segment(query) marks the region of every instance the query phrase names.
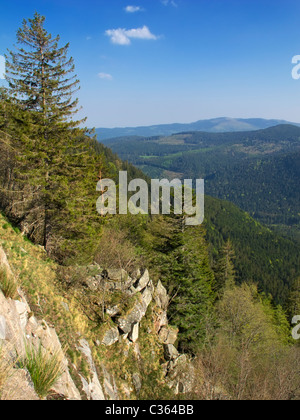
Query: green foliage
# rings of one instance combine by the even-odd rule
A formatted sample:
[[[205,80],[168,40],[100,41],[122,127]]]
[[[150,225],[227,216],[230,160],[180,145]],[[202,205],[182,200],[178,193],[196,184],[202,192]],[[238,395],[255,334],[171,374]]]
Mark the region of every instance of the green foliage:
[[[210,244],[211,263],[216,271],[216,286],[218,290],[224,280],[224,246],[229,239],[236,253],[234,260],[235,270],[234,277],[238,283],[252,281],[258,283],[261,290],[271,294],[276,301],[285,304],[291,286],[296,278],[300,275],[299,246],[297,242],[281,237],[281,232],[285,236],[297,238],[299,191],[299,146],[300,128],[285,125],[255,132],[235,133],[207,133],[195,132],[178,134],[168,137],[154,137],[150,138],[132,137],[109,140],[107,143],[124,158],[138,165],[150,175],[157,177],[167,176],[185,178],[205,177],[206,192],[235,202],[250,213],[250,217],[228,202],[206,197],[205,209],[207,234],[207,239]],[[279,233],[273,233],[254,220],[258,219],[275,227]],[[165,256],[161,255],[156,262],[164,261]],[[152,241],[150,234],[146,241]]]
[[[101,146],[87,135],[91,133],[85,129],[76,128],[82,121],[72,121],[71,116],[76,112],[77,100],[71,99],[78,82],[72,74],[74,70],[73,60],[67,58],[69,44],[64,47],[58,47],[59,37],[52,39],[44,27],[45,18],[36,13],[33,19],[25,20],[17,35],[18,44],[25,47],[17,48],[17,52],[11,52],[7,60],[9,90],[1,89],[0,104],[0,147],[4,165],[0,169],[0,177],[4,187],[0,194],[0,206],[15,224],[21,226],[23,232],[31,239],[45,247],[49,254],[62,263],[82,263],[91,261],[98,246],[98,240],[103,222],[96,211],[96,184],[98,176],[116,178],[119,169],[128,169],[130,177],[140,173],[127,163],[122,162],[106,148]]]
[[[300,262],[300,247],[289,239],[285,239],[279,236],[257,222],[246,213],[237,208],[235,205],[206,196],[205,201],[205,212],[206,218],[205,223],[207,230],[207,239],[210,244],[210,252],[214,265],[223,257],[220,251],[229,239],[235,252],[234,264],[236,272],[236,280],[238,283],[247,282],[253,282],[258,284],[261,291],[263,291],[267,294],[271,294],[277,303],[285,304],[289,294],[290,289],[295,280],[299,276]]]
[[[295,316],[299,315],[300,313],[300,277],[298,277],[293,284],[290,291],[286,306],[290,321]]]
[[[68,47],[58,48],[58,37],[53,41],[44,28],[45,19],[37,14],[33,20],[24,23],[18,34],[20,43],[27,42],[27,37],[34,37],[33,53],[29,48],[21,53],[28,57],[24,63],[18,53],[11,52],[11,66],[8,66],[12,74],[9,78],[9,90],[0,90],[0,148],[2,159],[0,170],[0,177],[3,187],[0,191],[0,205],[6,214],[31,240],[44,246],[49,254],[62,264],[85,263],[92,261],[99,244],[99,237],[104,220],[100,218],[96,210],[97,193],[96,184],[99,177],[118,180],[118,171],[128,170],[129,180],[133,177],[145,177],[142,173],[127,162],[123,162],[109,150],[89,137],[90,132],[85,129],[76,128],[79,122],[70,120],[71,114],[76,112],[76,101],[71,101],[73,83],[69,85],[64,79],[74,68],[70,60],[66,59]],[[43,78],[38,71],[32,75],[30,64],[34,67],[45,66],[46,69]],[[59,69],[55,73],[50,64],[52,58],[55,62],[60,59]],[[39,56],[38,43],[46,44],[44,57]],[[27,84],[31,77],[36,78],[35,82]],[[56,88],[47,90],[44,83]],[[64,97],[64,105],[60,102]],[[33,96],[37,99],[32,102]]]
[[[78,101],[71,98],[78,86],[79,82],[73,74],[74,70],[73,58],[68,58],[68,53],[69,43],[63,47],[58,46],[60,39],[59,35],[54,40],[44,27],[45,21],[45,17],[40,15],[36,12],[33,19],[23,20],[23,25],[17,32],[17,43],[22,46],[17,48],[15,52],[9,50],[9,56],[6,57],[7,61],[6,65],[7,73],[6,78],[9,84],[10,92],[20,105],[21,104],[23,109],[34,111],[35,124],[39,126],[40,131],[45,135],[49,134],[56,127],[61,123],[66,124],[66,119],[76,112]],[[79,124],[71,121],[67,124],[70,126],[76,126]]]
[[[225,288],[229,288],[235,286],[236,273],[234,263],[235,257],[236,259],[232,244],[229,239],[222,248],[219,254],[215,265],[214,270],[216,281],[216,291],[222,292]]]
[[[168,315],[171,323],[179,328],[179,346],[182,351],[194,352],[206,339],[206,329],[207,323],[211,323],[213,318],[213,304],[215,299],[214,286],[214,275],[210,267],[209,257],[205,237],[205,231],[202,226],[196,227],[185,227],[183,218],[172,216],[141,217],[141,223],[132,227],[129,236],[141,250],[145,263],[151,270],[152,277],[156,280],[160,279],[166,288],[171,299]]]
[[[79,249],[82,259],[86,250],[91,250],[91,236],[99,234],[100,224],[91,210],[96,202],[95,185],[97,169],[97,157],[90,139],[85,134],[87,130],[75,128],[82,122],[69,119],[76,112],[77,100],[73,100],[72,96],[78,83],[72,75],[74,69],[73,60],[67,58],[68,46],[58,47],[59,37],[52,39],[44,27],[45,18],[36,13],[34,19],[24,20],[22,28],[17,33],[18,44],[23,45],[7,57],[8,80],[9,86],[8,92],[2,92],[0,112],[5,142],[9,155],[5,165],[10,172],[10,182],[7,186],[10,194],[15,194],[22,206],[12,210],[18,221],[26,219],[27,235],[45,247],[50,254],[61,260],[68,260],[78,255]],[[7,169],[3,179],[7,183]],[[68,229],[65,228],[68,219]]]
[[[177,275],[179,277],[176,285],[177,289],[169,311],[171,322],[179,328],[180,338],[180,350],[184,352],[188,351],[193,352],[206,341],[206,337],[207,325],[212,322],[213,314],[213,305],[215,298],[213,291],[214,280],[214,276],[210,267],[205,238],[205,232],[203,228],[186,228],[183,234],[183,246],[177,251],[179,265]]]
[[[8,74],[9,90],[0,90],[0,149],[2,160],[0,171],[0,207],[28,238],[45,247],[49,255],[62,264],[72,266],[69,270],[63,267],[58,278],[66,296],[70,295],[78,308],[85,313],[84,328],[96,335],[105,320],[105,308],[107,304],[119,304],[124,312],[130,303],[121,295],[87,291],[85,282],[91,275],[85,265],[96,260],[104,268],[124,268],[130,272],[137,264],[149,267],[154,281],[162,280],[171,298],[168,313],[171,323],[179,328],[179,350],[195,354],[209,343],[212,335],[217,340],[221,333],[216,328],[217,320],[224,328],[223,341],[232,344],[231,362],[246,344],[251,351],[262,356],[270,349],[270,343],[280,346],[288,345],[288,325],[285,313],[280,306],[274,308],[269,293],[279,303],[285,303],[294,280],[299,276],[299,247],[292,242],[281,238],[230,203],[206,197],[206,226],[186,227],[182,217],[137,215],[99,217],[96,208],[96,184],[99,179],[110,178],[118,182],[118,172],[124,170],[128,172],[129,181],[134,178],[148,179],[142,172],[90,137],[91,132],[77,127],[79,123],[71,118],[76,111],[77,103],[72,97],[78,83],[73,73],[73,60],[67,58],[68,46],[59,48],[59,36],[53,39],[44,28],[45,19],[36,13],[34,18],[24,22],[17,35],[20,47],[8,57]],[[283,170],[285,183],[298,170],[295,162],[300,130],[289,127],[257,134],[211,135],[204,133],[190,133],[164,138],[126,140],[123,145],[118,141],[111,143],[120,150],[123,158],[148,167],[158,173],[170,170],[187,177],[206,176],[210,190],[236,201],[236,188],[243,190],[254,173],[258,175],[257,182],[264,180],[280,186],[269,197],[281,193],[283,188],[273,170],[278,163]],[[60,374],[58,355],[49,358],[42,348],[36,349],[27,346],[22,365],[29,370],[39,395],[44,397]],[[154,369],[150,359],[143,371],[147,378],[141,396],[159,398],[159,389],[151,388],[151,382],[161,382],[162,370],[158,363]],[[258,197],[264,196],[263,210],[274,211],[274,200],[266,200],[266,189],[258,190],[253,182],[249,192],[259,191]],[[284,218],[271,217],[268,222],[293,224],[295,214],[285,212]],[[61,302],[59,298],[46,309],[60,319]],[[226,180],[224,190],[220,190],[220,181],[227,170],[234,182],[234,189]],[[27,286],[33,297],[40,294],[30,279],[32,272],[27,280]],[[8,277],[0,273],[0,284],[10,295]],[[257,283],[264,296],[253,286],[236,287],[235,280],[239,283]],[[286,192],[286,202],[280,210],[293,204],[289,187]],[[13,244],[11,248],[22,262],[23,254]],[[291,307],[296,307],[297,294],[290,295]],[[232,362],[234,382],[240,373]],[[245,200],[248,208],[254,195],[249,194]],[[239,176],[241,169],[248,175],[246,181]],[[269,178],[264,177],[266,171],[271,174]]]
[[[264,130],[248,132],[220,133],[188,132],[167,137],[130,137],[109,140],[105,143],[123,158],[140,167],[150,176],[161,177],[177,176],[183,179],[196,178],[204,178],[206,182],[206,193],[217,198],[231,201],[263,223],[270,225],[276,225],[294,227],[284,231],[292,235],[299,227],[298,203],[300,199],[298,186],[300,181],[299,163],[299,148],[300,128],[287,125],[282,125]]]

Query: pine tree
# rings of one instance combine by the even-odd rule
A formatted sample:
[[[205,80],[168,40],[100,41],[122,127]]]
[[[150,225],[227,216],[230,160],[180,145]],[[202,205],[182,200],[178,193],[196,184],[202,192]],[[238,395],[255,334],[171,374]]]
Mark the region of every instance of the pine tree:
[[[287,303],[287,309],[289,316],[289,317],[291,321],[294,316],[300,315],[300,278],[297,278],[294,283],[290,291],[289,296]]]
[[[214,275],[210,267],[206,241],[205,238],[205,231],[202,226],[194,227],[187,227],[182,233],[182,237],[183,245],[177,249],[176,263],[177,271],[176,273],[177,293],[172,301],[169,311],[171,322],[179,328],[179,347],[181,351],[195,353],[204,345],[207,337],[207,332],[212,324],[214,323],[213,306],[215,299],[215,295],[213,291],[214,281]]]
[[[18,44],[23,45],[14,52],[10,51],[7,57],[7,69],[8,93],[15,109],[20,109],[20,114],[14,132],[14,147],[18,152],[16,158],[18,162],[15,177],[19,184],[18,189],[23,185],[23,196],[21,202],[27,202],[22,217],[28,220],[28,235],[55,256],[71,257],[79,243],[91,242],[93,236],[97,236],[100,224],[95,205],[97,198],[96,190],[98,158],[93,147],[93,142],[87,135],[90,131],[77,127],[84,121],[73,121],[72,117],[77,111],[78,99],[73,100],[73,95],[79,84],[76,76],[72,76],[74,69],[73,58],[67,58],[69,44],[61,48],[58,47],[59,36],[53,39],[44,27],[45,18],[36,13],[33,19],[25,20],[17,33]]]
[[[13,95],[18,102],[24,106],[24,109],[36,112],[36,117],[44,127],[46,131],[54,125],[63,122],[65,126],[67,118],[77,112],[78,99],[73,100],[73,95],[78,89],[79,81],[74,74],[74,65],[73,58],[68,58],[69,43],[59,49],[58,43],[61,37],[52,38],[51,34],[48,34],[44,27],[45,21],[45,17],[35,13],[34,18],[23,21],[23,26],[17,31],[17,41],[22,47],[16,48],[16,52],[10,51],[8,56],[6,56],[6,79],[9,85],[11,95]],[[73,122],[69,121],[69,126],[77,126],[79,122]]]
[[[229,289],[235,286],[236,273],[234,264],[235,254],[232,244],[229,239],[224,245],[221,250],[219,257],[217,261],[215,269],[216,287],[217,290],[222,292],[225,289]]]

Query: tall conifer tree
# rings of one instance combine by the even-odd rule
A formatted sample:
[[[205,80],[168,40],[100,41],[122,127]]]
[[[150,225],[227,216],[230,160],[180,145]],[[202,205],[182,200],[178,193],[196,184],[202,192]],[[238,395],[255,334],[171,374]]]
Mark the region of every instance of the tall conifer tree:
[[[96,199],[95,192],[97,165],[97,157],[90,138],[86,136],[88,130],[79,128],[84,121],[75,121],[71,118],[77,111],[78,100],[73,98],[79,83],[74,72],[73,58],[68,58],[69,44],[59,48],[59,35],[55,39],[44,29],[45,17],[36,13],[33,19],[24,20],[22,26],[17,33],[18,48],[7,55],[7,80],[9,87],[8,91],[15,105],[31,116],[27,125],[31,132],[23,132],[18,136],[19,164],[17,177],[20,181],[31,185],[31,197],[25,197],[36,209],[30,208],[31,215],[35,215],[31,223],[31,230],[38,231],[38,241],[49,251],[53,253],[53,249],[62,248],[64,256],[69,254],[65,244],[65,238],[69,245],[82,242],[92,235],[97,216],[95,208]]]
[[[74,65],[73,58],[68,58],[69,43],[62,47],[57,46],[60,40],[59,35],[54,38],[44,29],[45,17],[35,13],[33,19],[24,20],[22,26],[17,33],[17,41],[20,46],[16,48],[16,52],[10,51],[6,57],[7,61],[7,71],[6,78],[9,84],[10,91],[19,103],[23,105],[26,110],[36,111],[41,119],[40,121],[49,127],[60,122],[66,123],[66,119],[77,112],[78,99],[73,100],[73,94],[78,90],[79,81],[74,73]],[[70,125],[74,126],[78,125],[78,122],[69,122]]]
[[[216,287],[219,292],[223,293],[226,288],[231,290],[235,286],[236,274],[234,263],[235,257],[235,253],[232,244],[230,240],[228,240],[221,249],[220,253],[215,269]]]

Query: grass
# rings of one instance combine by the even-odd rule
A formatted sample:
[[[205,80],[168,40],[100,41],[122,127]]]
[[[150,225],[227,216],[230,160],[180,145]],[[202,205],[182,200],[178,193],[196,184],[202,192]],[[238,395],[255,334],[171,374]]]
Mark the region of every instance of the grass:
[[[70,338],[75,337],[77,330],[89,338],[91,329],[88,321],[78,306],[78,303],[74,297],[68,290],[64,290],[61,283],[56,277],[57,265],[49,259],[42,248],[34,245],[20,234],[16,233],[0,214],[0,244],[8,256],[10,265],[17,278],[22,285],[22,289],[25,293],[32,311],[37,318],[42,319],[49,323],[54,324],[63,346],[67,344],[71,346]],[[62,302],[65,302],[69,306],[69,311],[63,311]],[[1,276],[0,278],[0,288],[1,286]],[[6,283],[5,277],[3,282]]]
[[[6,269],[4,268],[0,268],[0,288],[6,298],[9,298],[13,299],[16,297],[17,293],[18,286],[14,278],[8,274]]]
[[[5,218],[0,213],[0,244],[8,256],[10,266],[18,279],[26,296],[27,300],[32,311],[37,319],[44,319],[47,323],[55,326],[55,330],[64,349],[68,348],[68,360],[74,358],[76,368],[73,368],[71,363],[69,368],[71,376],[75,383],[80,388],[81,384],[81,380],[78,374],[81,370],[82,355],[76,351],[77,337],[82,335],[91,343],[98,339],[97,331],[94,331],[94,326],[82,310],[81,305],[78,305],[78,297],[76,293],[65,288],[61,280],[57,278],[57,264],[47,258],[47,256],[42,248],[34,245],[27,239],[19,233],[15,231]],[[69,310],[67,312],[62,305],[62,301],[68,305]]]
[[[0,346],[0,401],[4,399],[7,399],[7,391],[5,388],[6,383],[9,378],[11,374],[12,368],[12,366],[6,361],[3,349]]]
[[[49,394],[51,389],[59,379],[63,373],[61,365],[62,355],[61,357],[61,352],[56,352],[51,354],[42,347],[41,343],[37,349],[31,344],[25,343],[25,356],[19,360],[18,366],[23,369],[27,369],[31,377],[36,392],[41,399],[45,399]]]

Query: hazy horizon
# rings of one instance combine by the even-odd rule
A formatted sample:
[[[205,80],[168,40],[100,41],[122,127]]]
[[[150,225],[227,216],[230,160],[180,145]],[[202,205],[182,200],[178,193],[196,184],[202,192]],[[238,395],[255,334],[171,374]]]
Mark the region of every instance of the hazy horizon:
[[[292,79],[292,58],[300,53],[300,28],[298,22],[300,3],[295,0],[225,0],[174,0],[137,0],[132,2],[123,0],[88,0],[84,2],[77,0],[30,0],[25,3],[20,0],[13,0],[5,5],[0,28],[0,55],[4,55],[16,42],[16,33],[24,18],[31,18],[36,11],[46,16],[46,28],[54,36],[61,34],[61,45],[70,42],[70,52],[74,59],[81,86],[78,96],[82,108],[78,117],[88,116],[87,125],[91,127],[133,127],[180,123],[217,118],[223,115],[233,118],[252,118],[275,119],[300,122],[300,104],[297,93],[300,88],[300,80]],[[0,81],[0,86],[6,84]]]
[[[139,128],[156,126],[179,125],[187,125],[194,124],[198,122],[201,122],[219,120],[226,119],[230,121],[241,120],[247,121],[248,120],[254,120],[277,121],[281,121],[285,123],[292,124],[300,124],[300,122],[294,121],[289,121],[284,119],[278,118],[269,118],[253,117],[247,118],[233,117],[220,116],[216,117],[200,119],[193,121],[181,122],[183,121],[174,121],[165,123],[140,125],[132,126],[125,126],[100,127],[96,127],[94,128],[106,129],[111,130],[109,129],[135,128]]]

